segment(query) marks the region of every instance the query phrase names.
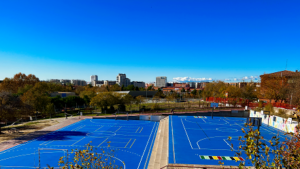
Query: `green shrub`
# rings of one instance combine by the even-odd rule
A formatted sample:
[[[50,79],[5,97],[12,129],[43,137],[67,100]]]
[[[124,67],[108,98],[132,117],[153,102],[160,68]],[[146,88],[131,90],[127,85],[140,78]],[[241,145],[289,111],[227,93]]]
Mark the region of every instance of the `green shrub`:
[[[273,106],[270,102],[269,104],[267,104],[264,108],[265,111],[269,111],[270,113],[270,115],[274,115],[275,113],[275,111]]]
[[[279,109],[277,113],[277,115],[284,118],[288,118],[288,116],[286,110],[282,109]]]
[[[159,110],[159,105],[156,103],[155,103],[151,106],[151,110]]]

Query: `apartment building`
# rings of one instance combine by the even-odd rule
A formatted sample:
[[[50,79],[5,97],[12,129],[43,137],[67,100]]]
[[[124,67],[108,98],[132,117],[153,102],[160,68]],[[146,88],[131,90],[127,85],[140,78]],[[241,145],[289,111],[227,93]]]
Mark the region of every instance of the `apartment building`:
[[[75,80],[74,78],[72,81],[71,79],[71,83],[75,86],[86,86],[87,85],[86,81],[82,80],[76,80],[78,79]]]
[[[156,77],[156,87],[166,87],[167,85],[167,77],[163,76],[159,76],[161,77]]]
[[[71,80],[67,79],[62,79],[61,78],[60,83],[67,84],[71,84]]]
[[[100,82],[98,79],[97,81],[93,81],[92,80],[91,85],[95,87],[97,86],[98,87],[102,87],[100,86],[104,85],[104,80],[100,80]]]
[[[60,83],[60,80],[58,79],[50,79],[49,82],[54,83]]]
[[[139,81],[132,81],[131,83],[134,87],[138,87],[138,88],[142,87],[145,88],[145,82]]]
[[[96,81],[98,81],[98,76],[96,75],[92,75],[91,77],[90,75],[90,80],[91,82]]]
[[[187,85],[188,83],[190,87],[195,88],[196,88],[196,83],[194,82],[188,82]]]
[[[104,85],[113,85],[118,84],[116,83],[118,82],[114,81],[105,80],[104,83]]]
[[[124,87],[128,87],[126,86],[130,85],[130,79],[126,77],[126,74],[123,74],[119,73],[116,78],[116,82],[119,86],[123,86],[124,84]]]

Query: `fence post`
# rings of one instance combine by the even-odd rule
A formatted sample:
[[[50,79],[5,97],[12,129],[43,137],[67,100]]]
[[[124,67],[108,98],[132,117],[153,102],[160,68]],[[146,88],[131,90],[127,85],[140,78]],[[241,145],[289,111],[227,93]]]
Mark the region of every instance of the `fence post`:
[[[41,164],[40,159],[40,149],[38,150],[39,158],[39,167],[38,168],[40,169],[41,167],[41,166],[40,162]]]

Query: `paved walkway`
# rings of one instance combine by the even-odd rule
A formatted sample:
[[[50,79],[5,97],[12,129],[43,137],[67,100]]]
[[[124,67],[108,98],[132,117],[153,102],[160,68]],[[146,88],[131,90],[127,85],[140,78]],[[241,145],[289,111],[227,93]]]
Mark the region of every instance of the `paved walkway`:
[[[6,141],[0,143],[0,152],[10,148],[26,142],[41,136],[46,134],[57,130],[72,124],[84,119],[88,118],[92,118],[91,117],[83,116],[79,119],[78,115],[77,117],[69,117],[68,119],[64,119],[60,121],[61,122],[57,124],[52,126],[46,127],[38,131],[33,132],[26,135],[22,136],[21,137]]]
[[[160,122],[158,130],[155,141],[151,155],[150,161],[148,165],[148,169],[158,169],[167,165],[169,157],[168,158],[169,150],[169,117],[167,117],[163,119],[159,121]]]

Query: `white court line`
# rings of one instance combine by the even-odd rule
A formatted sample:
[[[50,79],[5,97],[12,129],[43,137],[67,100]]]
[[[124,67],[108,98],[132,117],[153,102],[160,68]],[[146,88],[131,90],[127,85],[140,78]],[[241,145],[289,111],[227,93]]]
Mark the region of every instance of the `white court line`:
[[[151,133],[149,137],[146,145],[143,152],[141,159],[137,168],[138,169],[139,169],[140,165],[146,150],[150,139],[153,132],[153,130],[155,127],[157,123],[155,122],[152,129]]]
[[[221,119],[224,120],[226,123],[231,124],[223,118]]]
[[[153,145],[155,141],[155,137],[153,137],[152,140],[148,153],[144,167],[144,169],[147,167],[146,164],[150,156],[149,156],[151,152],[150,149],[151,151],[151,146],[153,151]],[[158,128],[159,127],[157,127],[154,133],[154,135],[156,135]]]
[[[187,137],[190,145],[192,149],[194,149],[192,145],[188,135],[186,129],[182,120],[181,118],[181,120],[182,124],[185,131]]]
[[[262,126],[261,128],[264,130],[265,130],[272,133],[273,134],[277,135],[277,133],[273,132],[265,127]],[[284,137],[279,134],[278,135],[278,136],[284,139],[287,137]]]
[[[237,151],[224,139],[223,139],[230,148],[234,151]]]
[[[101,127],[94,131],[95,132],[104,127],[102,125]]]
[[[137,133],[140,127],[136,130],[135,134],[136,133]]]
[[[139,133],[141,133],[141,132],[143,129],[143,127],[142,127]]]
[[[85,127],[85,125],[81,126],[80,126],[70,131],[76,131]]]
[[[244,128],[244,127],[234,122],[234,123],[243,128]],[[226,118],[227,120],[231,120],[225,117],[223,118]],[[230,123],[229,122],[229,124],[230,124]]]
[[[103,142],[98,145],[98,147],[105,142],[108,138],[106,138]]]
[[[226,125],[228,123],[223,124],[212,122],[207,122],[207,124],[212,125]],[[192,123],[196,123],[197,122],[188,121],[190,120],[185,119],[185,121]],[[182,118],[181,117],[181,119],[182,119]]]
[[[72,126],[76,124],[78,124],[86,120],[82,120],[80,121],[79,121],[64,127],[59,129],[46,134],[38,137],[32,140],[30,140],[26,142],[20,144],[16,146],[10,148],[1,152],[0,154],[5,154],[3,153],[9,152],[15,149],[30,143],[34,141],[38,141],[37,140],[44,137],[55,133],[62,130]]]
[[[130,147],[131,148],[136,140],[135,138],[134,140]]]
[[[129,136],[142,137],[148,137],[148,135],[140,135],[128,134],[130,135],[122,134],[115,134],[119,136],[120,135],[125,136]]]
[[[7,168],[5,167],[10,168],[32,168],[36,169],[37,167],[23,166],[2,166],[1,164],[1,167]]]
[[[208,137],[201,139],[196,142],[199,148],[197,149],[200,149],[199,142],[204,140],[209,138],[206,138]],[[223,137],[228,138],[228,136],[216,136],[214,137],[210,137],[209,139],[220,137]],[[237,138],[240,136],[234,136],[232,138],[238,137]],[[193,148],[196,149],[198,148]],[[200,148],[203,149],[205,148]]]
[[[173,155],[174,163],[176,163],[175,152],[174,139],[173,129],[172,116],[171,117],[171,124],[172,132],[172,136],[173,150]]]
[[[36,153],[32,153],[28,154],[24,154],[20,155],[7,158],[3,159],[0,160],[1,161],[2,161],[14,158],[25,156],[34,154]],[[54,151],[56,152],[44,152],[44,154],[49,153],[56,153],[59,151]],[[2,167],[2,166],[1,165],[1,167]]]
[[[115,131],[116,132],[122,128],[122,125],[120,128]]]
[[[205,118],[201,118],[205,123],[207,122],[203,119]]]
[[[132,139],[130,139],[127,143],[124,148],[126,148],[128,144],[129,144]]]
[[[87,137],[83,137],[83,138],[79,140],[72,144],[72,146],[76,144],[85,138]]]

